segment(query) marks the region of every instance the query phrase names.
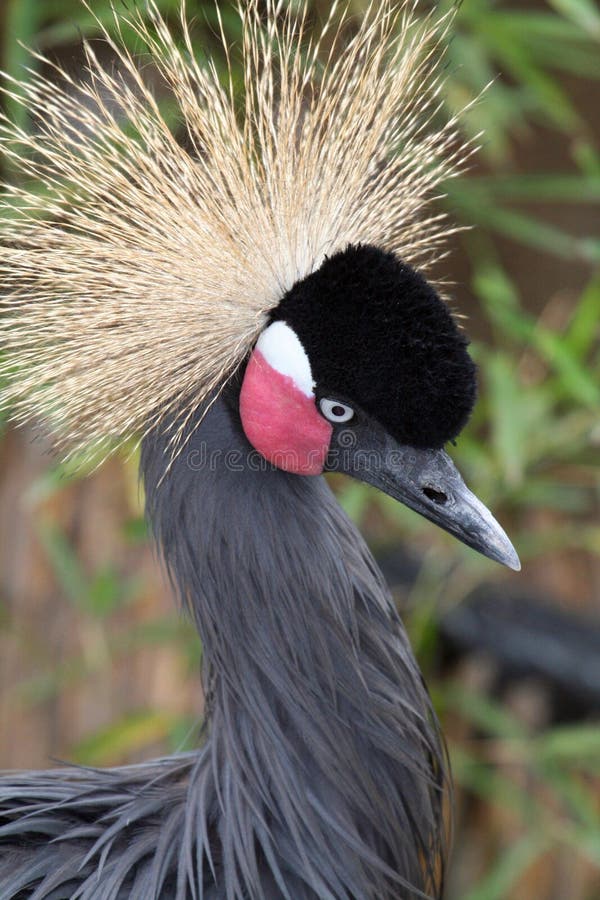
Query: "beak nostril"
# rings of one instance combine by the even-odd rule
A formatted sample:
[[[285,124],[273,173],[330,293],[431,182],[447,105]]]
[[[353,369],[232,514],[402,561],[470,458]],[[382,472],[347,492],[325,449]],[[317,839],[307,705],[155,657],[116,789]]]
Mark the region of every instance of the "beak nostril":
[[[425,496],[433,502],[438,505],[444,505],[448,499],[447,495],[443,492],[435,489],[429,486],[423,486],[422,489]]]

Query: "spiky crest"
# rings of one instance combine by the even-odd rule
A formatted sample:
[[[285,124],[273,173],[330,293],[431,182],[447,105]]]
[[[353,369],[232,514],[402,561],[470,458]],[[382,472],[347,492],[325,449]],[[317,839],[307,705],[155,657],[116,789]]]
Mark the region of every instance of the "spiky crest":
[[[20,421],[35,417],[51,424],[65,450],[145,432],[182,403],[192,412],[245,357],[283,293],[347,243],[370,243],[395,251],[414,266],[427,265],[450,230],[443,216],[423,214],[425,204],[443,180],[459,172],[471,149],[458,136],[456,119],[437,125],[442,79],[439,63],[449,19],[419,18],[414,0],[373,0],[360,23],[350,22],[348,8],[334,1],[328,20],[309,38],[307,2],[293,13],[282,0],[267,0],[265,17],[257,0],[240,1],[244,86],[238,94],[229,63],[229,82],[223,85],[213,61],[202,64],[195,58],[184,4],[178,44],[153,1],[147,0],[143,11],[113,12],[116,38],[98,23],[114,58],[109,67],[100,61],[93,44],[85,43],[86,75],[79,80],[40,55],[42,74],[33,71],[24,83],[9,80],[6,93],[25,105],[32,125],[25,130],[2,117],[0,135],[2,150],[20,177],[4,189],[0,254],[0,345],[6,352],[0,375],[9,379],[0,401]],[[163,117],[158,101],[122,37],[124,23],[133,28],[176,101],[190,150],[182,148]],[[226,58],[230,52],[221,30]]]

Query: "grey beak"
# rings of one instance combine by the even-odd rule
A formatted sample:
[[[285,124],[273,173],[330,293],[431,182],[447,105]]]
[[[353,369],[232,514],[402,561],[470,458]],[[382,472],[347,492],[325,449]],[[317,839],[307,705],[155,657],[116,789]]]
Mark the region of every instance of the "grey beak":
[[[345,465],[332,466],[374,486],[420,514],[485,556],[519,572],[521,567],[518,555],[503,529],[480,500],[468,489],[450,457],[442,450],[421,450],[396,444],[392,447],[389,437],[377,454],[369,453],[361,464],[361,455],[353,452],[346,456]]]
[[[468,489],[450,457],[442,450],[415,450],[411,448],[401,448],[402,462],[398,467],[385,467],[379,472],[380,489],[422,515],[487,557],[519,572],[521,566],[517,553],[505,532],[482,502]]]

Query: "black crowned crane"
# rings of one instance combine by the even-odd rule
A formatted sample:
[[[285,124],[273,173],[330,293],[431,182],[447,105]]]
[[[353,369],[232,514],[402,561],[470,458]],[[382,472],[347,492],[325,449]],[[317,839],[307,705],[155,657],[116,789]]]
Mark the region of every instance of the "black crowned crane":
[[[475,372],[462,334],[446,304],[422,274],[449,228],[441,218],[422,214],[428,195],[469,156],[453,121],[440,126],[438,62],[446,23],[418,20],[411,4],[373,3],[360,24],[334,9],[318,38],[307,38],[307,9],[253,0],[241,4],[244,86],[220,83],[216,65],[195,61],[184,15],[178,44],[152,2],[128,20],[178,104],[186,141],[178,144],[124,42],[105,35],[114,56],[106,69],[87,45],[87,73],[79,82],[60,69],[7,89],[25,103],[33,121],[29,133],[2,122],[4,153],[25,174],[42,182],[43,192],[7,186],[0,257],[4,311],[0,326],[8,383],[3,400],[18,420],[44,421],[69,451],[142,433],[141,468],[152,529],[176,591],[197,625],[205,655],[206,721],[202,749],[136,766],[100,771],[64,767],[44,772],[6,773],[0,780],[0,897],[4,900],[159,898],[245,900],[379,900],[441,896],[444,866],[444,795],[448,780],[443,748],[429,698],[390,595],[361,536],[339,507],[321,473],[334,469],[374,485],[493,559],[517,569],[518,560],[502,529],[466,487],[443,448],[464,426],[475,398]]]

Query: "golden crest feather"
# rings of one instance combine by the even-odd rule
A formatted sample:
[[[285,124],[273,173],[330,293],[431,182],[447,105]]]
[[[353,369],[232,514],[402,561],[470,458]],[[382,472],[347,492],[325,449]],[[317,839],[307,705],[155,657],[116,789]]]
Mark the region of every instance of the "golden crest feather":
[[[246,357],[272,310],[287,289],[349,243],[370,243],[395,251],[411,265],[426,267],[451,229],[442,215],[425,215],[424,208],[442,181],[460,171],[473,148],[459,136],[455,117],[440,126],[443,43],[451,19],[419,18],[415,2],[373,1],[359,23],[350,18],[347,4],[333,3],[328,20],[316,32],[309,28],[306,1],[294,12],[281,0],[249,0],[238,5],[243,28],[243,90],[236,89],[230,64],[228,82],[222,84],[215,64],[196,61],[184,5],[176,39],[152,0],[140,11],[124,14],[113,9],[116,37],[101,29],[114,59],[108,67],[98,59],[93,42],[85,45],[87,68],[80,80],[44,59],[45,72],[5,89],[28,109],[32,129],[22,130],[4,117],[0,123],[0,146],[20,178],[4,187],[0,247],[0,346],[3,351],[0,376],[7,381],[0,400],[18,422],[33,418],[50,423],[60,446],[70,452],[102,440],[116,442],[154,427],[174,408],[196,409]],[[176,103],[185,133],[185,148],[166,124],[154,93],[120,34],[125,21],[134,30]],[[233,53],[221,31],[226,58]]]

